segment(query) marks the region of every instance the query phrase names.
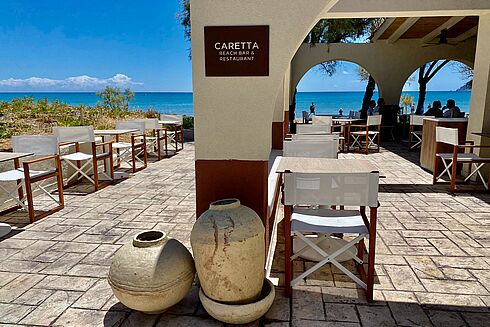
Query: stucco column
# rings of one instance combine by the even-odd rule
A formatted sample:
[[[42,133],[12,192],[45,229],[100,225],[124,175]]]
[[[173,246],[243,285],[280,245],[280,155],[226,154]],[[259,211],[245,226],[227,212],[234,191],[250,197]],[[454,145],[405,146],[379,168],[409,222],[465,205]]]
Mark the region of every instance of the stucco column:
[[[475,132],[481,132],[490,133],[490,42],[488,42],[488,35],[490,35],[490,14],[479,16],[479,21],[475,59],[473,83],[471,96],[470,111],[467,139],[474,140],[476,144],[490,145],[490,138],[486,137],[481,137],[471,134]],[[478,151],[481,156],[490,157],[490,150],[487,149]],[[486,172],[488,175],[488,166]]]
[[[282,128],[284,99],[284,78],[294,54],[308,32],[316,23],[337,1],[333,0],[309,0],[307,5],[301,1],[289,1],[286,6],[284,0],[258,1],[201,0],[191,1],[193,86],[195,121],[196,191],[197,217],[207,209],[210,202],[229,197],[238,197],[243,204],[252,208],[263,220],[267,216],[267,195],[268,161],[272,143],[272,123],[279,122]],[[269,25],[269,76],[238,76],[216,77],[206,76],[205,61],[204,30],[205,26],[236,26]]]

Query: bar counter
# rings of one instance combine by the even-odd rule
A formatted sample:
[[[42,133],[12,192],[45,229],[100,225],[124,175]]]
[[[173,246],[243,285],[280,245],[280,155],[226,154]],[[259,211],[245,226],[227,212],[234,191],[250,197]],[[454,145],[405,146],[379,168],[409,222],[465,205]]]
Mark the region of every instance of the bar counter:
[[[459,132],[458,134],[459,144],[464,144],[466,138],[468,119],[466,118],[425,118],[423,125],[423,133],[420,157],[420,163],[422,167],[433,172],[434,168],[435,153],[448,152],[453,152],[452,146],[442,143],[436,146],[436,127],[458,128]],[[442,170],[442,165],[440,165],[440,166]]]

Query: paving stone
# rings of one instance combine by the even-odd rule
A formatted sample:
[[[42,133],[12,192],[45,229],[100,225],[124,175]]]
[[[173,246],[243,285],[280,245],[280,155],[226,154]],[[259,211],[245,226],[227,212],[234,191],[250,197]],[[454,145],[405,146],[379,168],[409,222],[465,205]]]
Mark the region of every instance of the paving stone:
[[[355,306],[356,305],[347,304],[325,303],[325,308],[326,320],[329,321],[353,322],[359,323],[359,320]]]
[[[58,290],[73,291],[86,291],[98,280],[94,278],[81,277],[57,276],[48,276],[35,286],[37,288]]]
[[[441,269],[439,269],[429,256],[408,256],[404,258],[409,264],[412,269],[419,278],[436,279],[440,279],[445,277]]]
[[[122,327],[153,327],[158,319],[159,319],[159,315],[151,315],[145,314],[141,312],[136,311],[132,311],[130,315],[125,319],[121,326]]]
[[[356,288],[348,289],[343,289],[335,287],[322,287],[322,294],[324,302],[345,303],[352,303],[356,304],[361,303],[366,303],[366,298],[364,290]]]
[[[303,319],[296,319],[292,321],[292,326],[295,327],[301,327],[305,326],[312,327],[356,327],[361,326],[361,325],[357,323],[343,322],[339,322],[319,321]]]
[[[455,312],[445,311],[431,310],[427,310],[426,312],[431,321],[434,326],[460,327],[466,326],[465,322],[464,322],[459,313]]]
[[[72,306],[76,308],[89,309],[100,310],[107,302],[111,298],[113,294],[112,290],[106,279],[102,279],[104,280],[100,280],[80,297]]]
[[[476,327],[488,327],[490,320],[490,312],[482,313],[463,312],[461,314],[466,322],[467,322],[469,326]]]
[[[382,306],[370,306],[358,305],[357,308],[360,318],[362,326],[365,327],[374,326],[372,327],[383,326],[397,326],[391,315],[390,311],[388,307]]]
[[[13,301],[14,303],[30,305],[39,305],[43,302],[55,292],[54,290],[34,289],[30,289],[24,293],[15,300]]]
[[[292,304],[293,318],[307,318],[315,320],[324,320],[325,318],[323,303],[322,298],[322,291],[320,287],[312,286],[298,286],[293,288],[292,297]]]
[[[21,320],[25,316],[33,310],[35,309],[35,307],[26,305],[18,304],[6,304],[0,303],[0,323],[4,324],[5,323],[10,323],[14,324]]]
[[[10,302],[12,301],[35,285],[41,281],[46,275],[22,274],[4,286],[0,290],[0,296],[1,302]]]
[[[163,314],[160,318],[158,322],[154,327],[186,327],[190,326],[215,327],[220,327],[224,326],[224,324],[213,319],[204,319],[199,317],[189,316],[180,316],[165,314]]]
[[[423,310],[418,303],[407,303],[389,302],[388,304],[390,309],[397,324],[401,326],[430,326],[431,324],[428,318]]]
[[[109,266],[92,265],[82,264],[77,264],[71,268],[66,274],[67,275],[78,276],[91,277],[95,277],[104,278],[108,276],[109,270]]]
[[[265,316],[266,320],[283,321],[290,321],[290,299],[285,297],[283,288],[276,288],[275,293],[276,295],[273,304]]]
[[[0,272],[0,287],[1,287],[7,284],[11,281],[18,277],[20,275],[19,273],[7,272]]]
[[[455,282],[451,280],[439,280],[425,279],[421,279],[422,283],[429,292],[440,293],[470,294],[486,295],[490,294],[488,292],[482,285],[475,281],[459,281]]]
[[[20,323],[30,325],[34,324],[39,325],[51,325],[58,316],[62,314],[81,294],[78,292],[56,291],[40,305],[23,319],[22,319]]]
[[[393,284],[397,290],[408,291],[417,291],[417,290],[421,291],[425,290],[421,283],[418,280],[416,276],[412,270],[407,266],[397,266],[385,265],[384,267],[388,274]]]
[[[422,304],[431,306],[432,305],[438,307],[443,306],[470,307],[486,307],[485,303],[476,295],[468,295],[452,294],[436,293],[416,292],[415,294],[418,300]]]
[[[83,253],[89,253],[96,249],[99,245],[99,244],[78,243],[74,242],[59,242],[51,248],[51,250],[56,251],[64,252]]]
[[[98,311],[88,310],[69,308],[56,320],[53,326],[61,326],[80,327],[93,326],[108,327],[119,326],[125,318],[125,313],[120,312],[106,311]]]
[[[48,249],[55,244],[56,244],[56,242],[50,241],[44,241],[40,240],[23,249],[19,252],[9,258],[11,260],[31,260],[35,258],[46,251]]]
[[[81,253],[66,253],[61,257],[57,260],[50,264],[42,270],[42,273],[49,274],[64,274],[68,271],[85,257],[85,254]]]

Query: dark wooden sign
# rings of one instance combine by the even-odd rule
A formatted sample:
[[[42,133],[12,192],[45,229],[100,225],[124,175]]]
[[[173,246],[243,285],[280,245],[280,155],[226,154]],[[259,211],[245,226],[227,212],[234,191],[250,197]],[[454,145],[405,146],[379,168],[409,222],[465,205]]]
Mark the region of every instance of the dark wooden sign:
[[[269,76],[269,26],[208,26],[204,28],[205,54],[205,72],[206,76]]]

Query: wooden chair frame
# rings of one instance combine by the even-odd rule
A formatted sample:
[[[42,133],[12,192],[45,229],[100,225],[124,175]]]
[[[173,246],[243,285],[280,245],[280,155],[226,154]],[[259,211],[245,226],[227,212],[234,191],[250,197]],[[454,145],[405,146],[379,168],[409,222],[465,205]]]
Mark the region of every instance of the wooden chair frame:
[[[111,184],[114,180],[114,172],[113,151],[112,147],[113,141],[107,141],[99,143],[94,142],[90,142],[91,146],[91,151],[92,159],[83,166],[82,167],[80,159],[76,161],[76,165],[78,172],[74,172],[78,176],[77,181],[84,177],[94,184],[95,191],[98,191],[100,188],[98,166],[98,162],[102,160],[104,164],[104,173],[107,173],[107,168],[109,168],[109,176],[111,180]],[[80,153],[80,142],[74,141],[69,142],[63,142],[59,144],[60,147],[67,146],[75,146],[75,151]],[[85,173],[83,171],[84,166],[88,165],[91,161],[93,169],[93,180]],[[98,155],[96,149],[102,147],[104,153]],[[76,183],[70,184],[68,179],[66,187],[68,187]],[[107,158],[109,161],[109,167],[107,167],[106,160]],[[108,146],[108,153],[105,152],[105,147]],[[69,178],[70,180],[74,175]],[[70,160],[64,160],[68,162]]]
[[[356,133],[360,133],[364,130],[365,131],[365,148],[364,150],[365,154],[369,154],[369,149],[370,145],[374,145],[378,146],[376,150],[378,153],[380,149],[381,137],[381,122],[375,125],[373,124],[369,124],[369,118],[373,116],[369,116],[367,124],[348,124],[347,151],[349,151],[351,145],[350,143],[352,134],[355,132],[351,131],[351,127],[357,129]],[[372,134],[373,136],[371,139],[370,135],[370,131],[371,126],[377,126],[376,134]],[[361,136],[360,134],[355,140],[353,146],[358,142],[361,149],[360,137],[364,136],[363,132]],[[374,139],[377,138],[377,143],[375,144]]]
[[[476,173],[480,178],[487,192],[490,188],[490,176],[485,185],[483,177],[479,171],[485,163],[490,163],[490,158],[461,159],[461,157],[458,158],[462,150],[470,149],[469,153],[473,154],[475,148],[490,148],[490,146],[476,145],[475,146],[474,141],[465,141],[465,145],[453,145],[453,156],[449,163],[444,160],[437,152],[434,161],[433,184],[436,184],[438,179],[442,177],[445,173],[449,174],[449,170],[451,170],[450,176],[450,192],[453,193],[460,191],[456,189],[456,180],[458,165],[466,163],[469,164],[468,176],[465,178],[464,182],[468,181]],[[439,168],[439,161],[442,161],[446,168],[438,175],[437,175]],[[475,170],[472,172],[472,165],[475,165]],[[438,160],[439,157],[442,160]]]

